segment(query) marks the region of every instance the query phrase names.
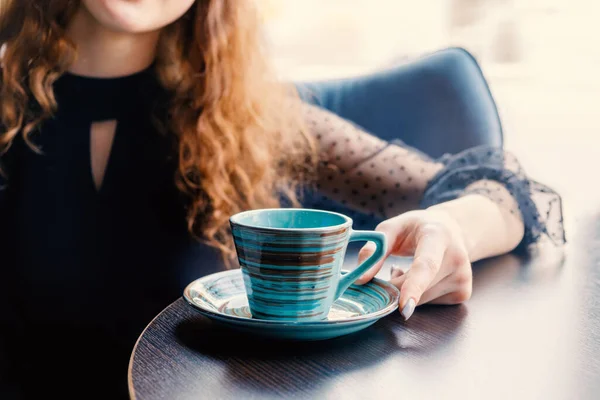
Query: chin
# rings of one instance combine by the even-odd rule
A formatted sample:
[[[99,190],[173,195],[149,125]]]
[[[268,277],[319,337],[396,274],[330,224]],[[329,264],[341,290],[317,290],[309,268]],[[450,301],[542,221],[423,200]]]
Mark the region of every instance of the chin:
[[[194,2],[194,0],[177,1],[175,2],[167,0],[83,0],[83,5],[95,20],[108,29],[119,32],[136,33],[148,32],[158,30],[168,25],[183,15],[191,6]]]

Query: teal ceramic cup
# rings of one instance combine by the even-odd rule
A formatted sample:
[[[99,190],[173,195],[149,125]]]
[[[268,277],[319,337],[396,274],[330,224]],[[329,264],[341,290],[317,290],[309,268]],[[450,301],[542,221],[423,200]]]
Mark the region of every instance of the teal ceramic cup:
[[[230,218],[231,228],[251,312],[254,318],[298,322],[322,320],[326,318],[334,301],[365,272],[382,259],[386,252],[386,238],[383,233],[371,231],[352,231],[352,220],[344,215],[326,211],[303,209],[265,209],[239,213]],[[370,241],[376,244],[375,253],[351,272],[342,275],[341,269],[349,241]]]

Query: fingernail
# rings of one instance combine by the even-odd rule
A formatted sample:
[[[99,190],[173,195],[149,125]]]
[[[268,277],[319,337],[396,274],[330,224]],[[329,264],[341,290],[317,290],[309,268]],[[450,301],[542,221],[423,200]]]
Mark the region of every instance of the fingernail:
[[[404,273],[404,271],[396,264],[392,264],[390,272],[390,275],[391,279],[399,277],[403,275]]]
[[[416,301],[412,298],[410,298],[402,310],[401,313],[406,321],[407,320],[411,317],[414,311],[416,306]]]

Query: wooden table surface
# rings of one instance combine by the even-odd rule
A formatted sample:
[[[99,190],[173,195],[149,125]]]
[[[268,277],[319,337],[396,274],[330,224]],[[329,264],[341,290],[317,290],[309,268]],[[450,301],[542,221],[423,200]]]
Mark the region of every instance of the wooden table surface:
[[[462,306],[420,307],[407,323],[396,312],[363,332],[328,341],[312,343],[282,343],[251,340],[214,326],[191,308],[181,299],[172,304],[153,320],[141,336],[132,355],[129,373],[130,393],[135,399],[260,399],[264,398],[331,399],[598,399],[600,395],[600,214],[577,219],[569,245],[562,251],[547,247],[527,258],[507,255],[474,265],[474,290],[472,299]]]

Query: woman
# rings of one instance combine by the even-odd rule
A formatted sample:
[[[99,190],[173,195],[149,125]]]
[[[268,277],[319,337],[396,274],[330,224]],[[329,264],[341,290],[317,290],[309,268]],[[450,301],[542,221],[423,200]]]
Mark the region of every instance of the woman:
[[[469,299],[471,292],[471,262],[533,243],[552,226],[552,238],[563,241],[559,198],[552,191],[525,178],[516,161],[496,149],[476,149],[435,162],[404,146],[384,142],[324,110],[301,103],[290,89],[273,81],[260,45],[256,14],[251,0],[20,0],[7,3],[0,14],[2,44],[1,118],[3,129],[0,138],[5,186],[0,195],[4,320],[4,347],[10,364],[6,379],[21,393],[31,394],[37,389],[67,396],[82,386],[92,397],[115,398],[123,386],[129,352],[145,324],[175,297],[190,279],[219,269],[218,255],[230,260],[233,254],[227,218],[240,210],[298,204],[296,193],[313,180],[326,195],[359,210],[388,218],[377,229],[388,234],[391,255],[415,255],[409,273],[393,272],[392,282],[401,289],[400,310],[406,319],[422,303],[455,304]],[[25,380],[34,375],[45,384],[32,386]],[[366,283],[377,271],[377,267],[361,279]],[[365,258],[372,249],[367,244],[360,254]]]

